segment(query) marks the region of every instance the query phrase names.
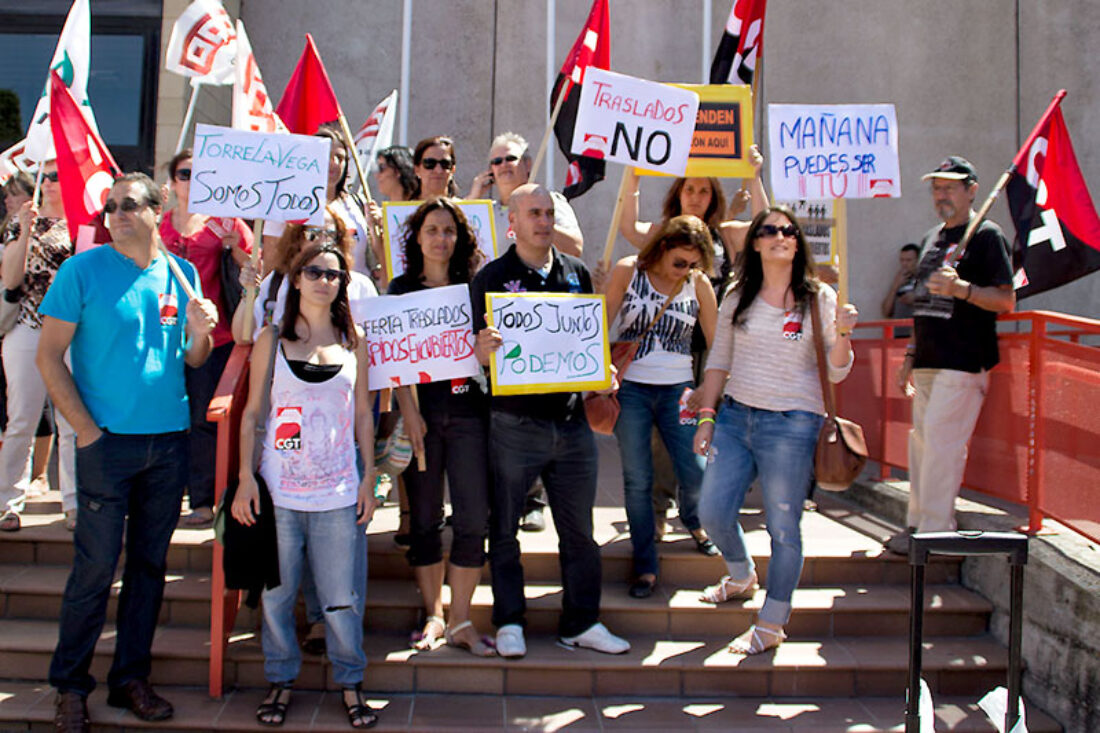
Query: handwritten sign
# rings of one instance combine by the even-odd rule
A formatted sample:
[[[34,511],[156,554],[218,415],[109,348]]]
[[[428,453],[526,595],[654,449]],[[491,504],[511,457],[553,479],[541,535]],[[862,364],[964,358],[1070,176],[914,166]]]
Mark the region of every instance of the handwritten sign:
[[[491,357],[491,384],[493,395],[529,394],[607,389],[611,382],[605,301],[603,295],[544,293],[486,293],[486,303],[489,323],[501,332],[504,344]]]
[[[684,175],[691,147],[700,98],[694,91],[589,67],[585,73],[571,148],[573,153],[609,160],[676,176]]]
[[[812,251],[815,264],[839,266],[839,259],[836,221],[833,209],[833,199],[825,200],[805,200],[781,202],[793,210],[806,240]]]
[[[324,220],[330,141],[323,137],[256,132],[198,123],[196,129],[189,202],[190,211],[211,216],[251,218],[306,223],[322,227]]]
[[[384,224],[384,243],[388,276],[391,280],[406,271],[406,260],[404,244],[404,224],[424,201],[407,201],[405,202],[383,202]],[[478,249],[483,253],[486,262],[497,258],[496,228],[492,201],[487,199],[455,201],[458,206],[463,212],[475,234]]]
[[[898,158],[898,131],[894,104],[856,105],[810,105],[768,104],[768,112],[772,192],[776,199],[807,199],[900,197],[900,172]]]
[[[700,97],[690,152],[684,177],[752,178],[754,170],[748,158],[748,152],[753,142],[753,108],[751,87],[744,85],[705,85],[675,84],[674,86],[695,92]],[[661,174],[639,168],[635,171],[640,175],[656,176]]]
[[[397,296],[385,296],[368,299],[365,307],[366,317],[362,325],[366,335],[369,358],[369,386],[371,390],[475,376],[481,369],[474,353],[474,335],[472,329],[472,314],[468,286],[462,284],[435,288]]]

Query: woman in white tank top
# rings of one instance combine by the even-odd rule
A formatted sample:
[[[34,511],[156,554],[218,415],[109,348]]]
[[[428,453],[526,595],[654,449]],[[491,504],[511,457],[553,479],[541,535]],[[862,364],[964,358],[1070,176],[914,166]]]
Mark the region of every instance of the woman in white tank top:
[[[262,725],[280,725],[285,718],[291,690],[302,660],[295,633],[294,606],[305,565],[311,570],[325,617],[327,653],[352,728],[370,727],[378,719],[366,702],[361,687],[366,661],[362,646],[364,600],[360,591],[367,564],[356,561],[357,535],[363,533],[381,499],[373,494],[373,427],[368,388],[368,360],[365,340],[353,322],[348,300],[349,266],[343,250],[331,244],[319,243],[305,246],[286,274],[289,287],[278,338],[274,329],[266,329],[257,340],[251,365],[249,398],[241,422],[241,456],[252,456],[254,449],[261,449],[260,476],[270,492],[274,509],[281,585],[263,592],[263,641],[265,676],[272,686],[255,714]],[[239,488],[231,509],[235,518],[246,526],[255,523],[259,509],[259,488],[248,460],[241,460]],[[276,348],[267,414],[261,415],[268,356]],[[262,446],[255,446],[254,425],[264,419],[267,427]],[[364,468],[362,480],[356,466],[356,442]]]

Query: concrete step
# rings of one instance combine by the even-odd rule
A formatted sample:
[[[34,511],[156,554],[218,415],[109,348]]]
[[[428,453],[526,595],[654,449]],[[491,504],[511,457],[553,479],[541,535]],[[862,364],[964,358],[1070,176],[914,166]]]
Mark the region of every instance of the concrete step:
[[[622,696],[616,695],[561,697],[516,695],[494,696],[467,694],[393,694],[371,693],[370,705],[378,710],[380,721],[374,731],[549,731],[654,730],[677,731],[714,730],[827,733],[858,730],[870,733],[903,730],[904,701],[897,697],[864,697],[856,700],[819,697],[740,699],[704,696],[687,698]],[[172,720],[145,724],[130,713],[106,706],[106,691],[99,689],[88,699],[91,717],[97,731],[161,730],[184,731],[251,731],[265,729],[256,723],[254,713],[265,692],[261,689],[239,689],[216,701],[200,688],[165,685],[157,690],[173,703],[176,713]],[[52,731],[54,693],[47,686],[31,683],[11,683],[0,698],[0,727],[5,731]],[[284,729],[290,731],[347,731],[348,724],[337,692],[299,690],[294,693]],[[935,730],[978,733],[996,730],[970,697],[942,697],[935,700]],[[1027,726],[1032,733],[1053,733],[1062,729],[1039,709],[1026,708]]]
[[[903,638],[844,637],[819,639],[794,635],[776,651],[745,659],[726,650],[731,634],[719,636],[698,634],[627,634],[634,648],[626,655],[610,656],[587,650],[568,650],[557,644],[555,635],[532,631],[528,638],[529,655],[522,660],[478,659],[463,651],[444,646],[422,654],[409,649],[406,632],[369,632],[363,644],[370,660],[365,680],[371,689],[405,693],[422,692],[596,696],[609,694],[699,696],[705,695],[770,696],[903,696],[907,666],[907,641]],[[929,638],[925,644],[924,675],[934,695],[979,695],[1004,681],[1008,657],[1003,647],[984,635]],[[57,635],[56,622],[9,619],[0,625],[0,680],[44,681]],[[153,683],[204,686],[207,680],[209,638],[205,628],[161,627],[153,642]],[[240,633],[231,642],[226,665],[227,686],[265,687],[259,633]],[[304,689],[329,689],[328,663],[324,657],[306,656],[297,682]],[[113,625],[108,625],[97,647],[91,673],[98,679],[105,679],[115,638]]]

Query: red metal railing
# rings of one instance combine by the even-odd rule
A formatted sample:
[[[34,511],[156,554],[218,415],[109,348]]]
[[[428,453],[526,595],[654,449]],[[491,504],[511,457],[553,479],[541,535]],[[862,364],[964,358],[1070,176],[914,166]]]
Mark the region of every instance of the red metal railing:
[[[1001,363],[991,372],[990,387],[970,445],[964,487],[1026,506],[1029,511],[1029,531],[1038,531],[1044,516],[1053,517],[1093,540],[1100,540],[1100,508],[1095,487],[1100,486],[1100,350],[1100,321],[1044,311],[1028,311],[999,317]],[[907,338],[896,338],[894,329],[910,327],[911,321],[877,321],[859,325],[853,344],[857,358],[851,376],[838,388],[838,410],[863,426],[872,460],[879,462],[883,478],[891,467],[908,468],[907,440],[911,421],[910,400],[900,392],[895,376],[902,362]]]

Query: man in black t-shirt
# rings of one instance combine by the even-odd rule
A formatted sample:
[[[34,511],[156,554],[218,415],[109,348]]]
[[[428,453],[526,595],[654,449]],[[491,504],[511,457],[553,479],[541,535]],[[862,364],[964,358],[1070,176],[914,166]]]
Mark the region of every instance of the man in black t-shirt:
[[[563,609],[559,624],[560,641],[567,646],[581,646],[607,653],[626,653],[630,643],[612,634],[599,620],[601,585],[600,550],[593,537],[592,512],[596,494],[597,450],[579,392],[492,397],[490,419],[490,460],[493,479],[490,518],[489,554],[494,598],[493,623],[497,626],[496,649],[502,657],[521,657],[526,653],[524,576],[517,534],[527,491],[536,477],[542,475],[559,539],[559,556],[563,590]],[[592,293],[590,274],[581,260],[561,253],[551,246],[554,229],[554,202],[546,188],[527,183],[511,192],[509,222],[517,240],[504,255],[486,265],[475,277],[470,287],[476,337],[475,351],[481,364],[488,365],[490,354],[500,348],[503,339],[497,329],[486,325],[486,292],[545,292]]]
[[[930,180],[934,207],[943,223],[924,235],[913,302],[914,334],[898,376],[900,389],[914,398],[912,427],[909,440],[910,495],[907,530],[888,540],[887,549],[907,554],[910,532],[950,531],[955,529],[954,505],[964,473],[968,442],[976,423],[989,382],[988,372],[999,362],[996,328],[996,314],[1013,310],[1015,303],[1008,244],[1001,229],[994,222],[982,221],[958,261],[953,256],[974,213],[972,207],[978,187],[976,171],[968,160],[952,155],[922,179]]]

